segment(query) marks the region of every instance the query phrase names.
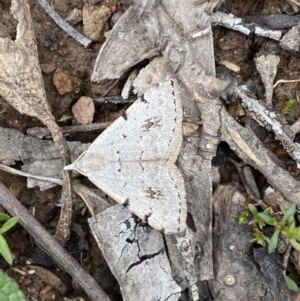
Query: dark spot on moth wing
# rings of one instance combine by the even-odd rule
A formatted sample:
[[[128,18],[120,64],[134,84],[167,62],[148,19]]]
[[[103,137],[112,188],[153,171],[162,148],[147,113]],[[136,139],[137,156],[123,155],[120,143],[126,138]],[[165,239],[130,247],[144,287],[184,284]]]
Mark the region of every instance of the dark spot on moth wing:
[[[194,232],[196,232],[196,229],[194,220],[192,214],[188,212],[187,214],[187,218],[186,223],[189,228]],[[180,220],[179,221],[180,223]]]
[[[123,120],[128,120],[128,116],[126,112],[125,111],[122,115],[122,117],[125,119]]]
[[[130,223],[128,220],[127,220],[126,219],[125,224],[128,230],[131,226]]]
[[[147,197],[152,198],[159,198],[163,197],[163,195],[160,190],[155,190],[151,188],[153,187],[149,187],[145,190],[144,191]]]
[[[160,119],[156,117],[152,118],[150,118],[146,120],[145,121],[143,125],[142,126],[142,130],[144,131],[148,131],[150,128],[155,127],[160,127],[162,126],[161,119]]]
[[[124,139],[128,137],[127,136],[123,134],[122,135]]]
[[[127,198],[122,205],[126,208],[129,206],[129,198]]]

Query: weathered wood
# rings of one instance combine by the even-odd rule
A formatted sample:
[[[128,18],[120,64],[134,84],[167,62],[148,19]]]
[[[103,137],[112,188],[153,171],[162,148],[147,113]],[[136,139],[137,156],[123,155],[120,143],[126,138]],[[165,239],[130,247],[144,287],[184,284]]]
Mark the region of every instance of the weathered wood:
[[[292,300],[279,264],[276,260],[274,254],[268,254],[264,248],[258,249],[254,253],[264,253],[253,256],[253,245],[251,244],[252,232],[252,226],[248,224],[238,224],[238,221],[233,219],[231,215],[237,215],[245,210],[245,197],[233,186],[220,186],[214,194],[214,217],[215,223],[213,231],[214,233],[214,261],[215,279],[209,282],[213,300],[253,300],[263,298],[267,300],[285,301]],[[259,263],[260,269],[256,268]]]
[[[169,262],[165,248],[162,234],[152,229],[148,226],[141,226],[137,224],[131,212],[120,205],[115,205],[89,219],[89,225],[106,260],[112,271],[119,283],[124,301],[139,300],[151,301],[154,300],[168,300],[177,301],[181,294],[181,289],[173,279]]]
[[[12,165],[19,161],[23,162],[22,171],[35,175],[61,179],[62,175],[63,162],[60,154],[56,146],[52,141],[42,140],[35,138],[26,136],[17,130],[2,128],[0,126],[0,162],[6,165]],[[72,161],[78,158],[81,153],[87,150],[89,144],[82,144],[79,142],[68,142],[68,146],[70,150]],[[31,187],[39,186],[41,190],[45,190],[54,186],[54,184],[29,178],[27,178],[28,187]]]

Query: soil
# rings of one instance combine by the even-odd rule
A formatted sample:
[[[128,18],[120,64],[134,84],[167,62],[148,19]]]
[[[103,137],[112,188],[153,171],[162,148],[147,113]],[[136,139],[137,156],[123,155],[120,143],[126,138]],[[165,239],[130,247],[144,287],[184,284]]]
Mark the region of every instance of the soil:
[[[69,118],[72,106],[82,95],[94,98],[105,93],[114,82],[110,81],[100,84],[95,84],[90,82],[93,66],[102,43],[93,43],[87,50],[69,36],[58,27],[36,1],[29,0],[38,49],[40,64],[46,66],[55,68],[51,72],[44,70],[43,77],[48,100],[57,121],[62,126],[75,124],[75,119]],[[13,267],[9,267],[4,260],[0,259],[0,267],[18,282],[29,300],[63,300],[63,296],[69,298],[81,296],[85,300],[89,300],[80,289],[72,289],[71,281],[67,275],[52,263],[48,264],[46,259],[37,257],[38,250],[28,234],[21,226],[15,226],[6,236],[7,240],[15,259]],[[240,33],[217,26],[214,30],[215,54],[216,67],[225,60],[233,63],[240,67],[240,72],[233,74],[241,85],[250,81],[255,83],[258,93],[262,97],[264,92],[260,77],[255,67],[254,58],[259,52],[278,54],[280,58],[276,79],[300,78],[300,63],[298,58],[282,50],[278,42],[251,34],[247,36]],[[15,176],[0,171],[0,179],[20,201],[29,209],[34,211],[36,217],[50,233],[54,232],[59,212],[60,188],[56,187],[42,192],[38,188],[26,189],[26,178]],[[90,233],[87,223],[88,212],[82,213],[82,205],[73,215],[73,222],[81,227],[85,235],[85,247],[80,250],[78,234],[74,230],[74,251],[79,252],[78,258],[82,264],[113,300],[122,300],[117,283],[101,255],[97,245]],[[268,15],[278,13],[284,13],[292,10],[284,0],[252,0],[246,1],[227,0],[221,7],[221,11],[234,14],[239,17],[261,14]],[[274,90],[273,103],[276,109],[284,115],[290,125],[297,120],[300,112],[300,106],[298,98],[300,83],[288,83],[280,85]],[[0,127],[14,128],[26,134],[28,128],[42,125],[38,120],[20,114],[0,98]],[[0,4],[0,37],[15,39],[17,23],[10,13],[10,0],[2,0]],[[30,270],[28,262],[39,264],[57,276],[66,285],[66,291],[64,295],[43,281],[43,277],[39,276],[35,273],[23,275],[20,271]],[[119,115],[126,106],[105,104],[96,107],[94,122],[112,121]],[[58,92],[53,83],[53,73],[56,68],[62,68],[71,79],[73,86],[72,91],[62,96]],[[56,0],[51,2],[58,14],[64,19],[73,8],[83,9],[84,0]],[[125,10],[129,1],[122,1],[105,0],[101,1],[90,1],[98,5],[102,4],[112,9]],[[69,137],[68,140],[79,140],[83,142],[92,142],[100,132],[93,132]],[[274,138],[268,146],[280,154],[285,152]],[[122,79],[114,88],[110,90],[109,95],[119,95],[122,87]],[[238,177],[235,171],[231,170],[234,175],[229,178],[228,171],[221,177],[226,182]],[[83,26],[81,21],[73,27],[79,32],[83,33]],[[291,108],[286,109],[285,105],[288,99],[296,100]],[[285,160],[289,160],[288,156],[283,156]],[[236,111],[232,110],[233,117]]]

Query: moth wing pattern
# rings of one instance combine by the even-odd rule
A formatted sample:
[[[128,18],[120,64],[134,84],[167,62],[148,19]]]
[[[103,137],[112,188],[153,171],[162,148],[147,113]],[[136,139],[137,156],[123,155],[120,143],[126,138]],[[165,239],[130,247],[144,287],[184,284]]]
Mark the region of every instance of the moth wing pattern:
[[[140,98],[121,116],[102,133],[92,144],[89,149],[72,164],[66,168],[75,169],[90,179],[94,184],[108,195],[125,206],[142,219],[147,221],[153,228],[168,233],[176,233],[185,230],[186,212],[186,202],[184,184],[182,176],[174,163],[178,156],[182,141],[182,107],[179,95],[176,95],[176,80],[166,80],[151,88]],[[158,197],[159,192],[163,193]],[[160,217],[163,221],[159,221]]]

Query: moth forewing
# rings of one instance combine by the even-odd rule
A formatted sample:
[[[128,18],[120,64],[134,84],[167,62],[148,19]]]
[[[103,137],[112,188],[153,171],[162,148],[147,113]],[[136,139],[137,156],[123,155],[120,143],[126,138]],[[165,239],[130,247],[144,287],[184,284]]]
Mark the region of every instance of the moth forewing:
[[[143,220],[147,221],[155,229],[168,233],[175,233],[183,231],[186,226],[186,216],[187,212],[185,191],[182,175],[174,163],[180,150],[182,139],[182,107],[179,95],[176,89],[176,82],[172,80],[167,80],[150,89],[127,110],[125,115],[121,116],[112,124],[95,140],[87,151],[74,163],[66,169],[75,169],[86,176],[99,188],[116,201],[125,206]]]

